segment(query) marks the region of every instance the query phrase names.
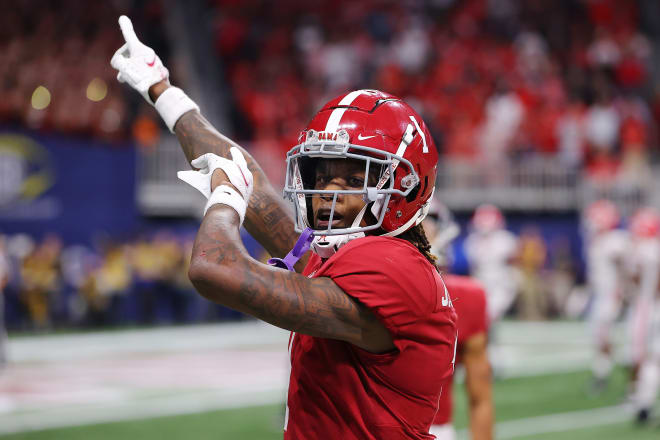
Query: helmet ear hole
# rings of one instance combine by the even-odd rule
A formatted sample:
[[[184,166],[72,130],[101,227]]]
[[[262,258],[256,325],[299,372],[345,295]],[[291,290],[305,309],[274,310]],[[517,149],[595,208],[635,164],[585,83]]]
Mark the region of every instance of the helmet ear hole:
[[[406,201],[410,203],[411,202],[415,199],[420,189],[420,185],[418,184],[417,184],[406,197]]]
[[[420,195],[420,197],[424,197],[425,194],[427,189],[428,189],[428,176],[425,176],[424,179],[424,185],[422,191]]]

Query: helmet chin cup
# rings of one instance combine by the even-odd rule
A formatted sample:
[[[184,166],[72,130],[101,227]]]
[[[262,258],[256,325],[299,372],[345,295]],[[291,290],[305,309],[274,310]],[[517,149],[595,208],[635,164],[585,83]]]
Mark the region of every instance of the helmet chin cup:
[[[323,236],[324,235],[315,236],[311,246],[313,251],[323,259],[328,259],[338,251],[342,246],[355,239],[366,236],[361,232],[358,233],[341,235]]]

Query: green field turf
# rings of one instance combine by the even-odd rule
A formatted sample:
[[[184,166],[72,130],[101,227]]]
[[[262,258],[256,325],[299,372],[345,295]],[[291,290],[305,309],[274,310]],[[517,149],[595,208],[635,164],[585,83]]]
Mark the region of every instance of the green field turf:
[[[273,440],[282,438],[281,429],[283,416],[281,404],[211,412],[192,415],[113,423],[9,435],[0,437],[4,440],[50,440],[54,439],[81,440],[115,440],[119,438],[154,440],[190,439]],[[615,372],[607,390],[598,396],[593,396],[588,392],[589,372],[567,373],[517,378],[495,381],[495,397],[497,422],[506,424],[518,420],[545,415],[611,407],[621,404],[625,397],[626,373],[620,369]],[[647,427],[638,427],[626,418],[622,421],[612,420],[585,428],[564,430],[557,432],[533,434],[509,438],[536,440],[563,439],[588,440],[617,440],[628,439],[643,440],[660,439],[660,429],[654,421]],[[457,408],[455,418],[459,430],[467,425],[466,402],[461,385],[455,391]]]

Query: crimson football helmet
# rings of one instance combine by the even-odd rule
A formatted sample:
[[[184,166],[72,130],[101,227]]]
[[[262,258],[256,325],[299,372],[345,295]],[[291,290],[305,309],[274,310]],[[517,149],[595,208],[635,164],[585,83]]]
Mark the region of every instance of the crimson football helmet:
[[[472,227],[478,232],[483,234],[504,228],[504,218],[500,210],[495,205],[489,204],[482,204],[477,207],[471,221]]]
[[[593,233],[601,233],[616,228],[620,221],[620,215],[617,206],[609,200],[601,199],[603,200],[598,200],[589,205],[585,212],[585,222],[587,229]]]
[[[646,207],[638,210],[632,217],[630,221],[630,231],[635,237],[642,238],[652,238],[660,235],[660,213],[652,208]]]
[[[317,113],[299,137],[299,143],[287,153],[287,167],[284,195],[293,202],[296,216],[296,231],[313,228],[315,237],[314,250],[323,257],[330,255],[349,240],[363,236],[367,232],[381,228],[386,236],[396,236],[421,222],[427,214],[435,184],[438,155],[434,142],[422,118],[408,105],[397,97],[375,90],[356,90],[332,99]],[[364,163],[366,177],[375,175],[376,179],[366,178],[362,189],[340,190],[315,190],[315,169],[319,159],[358,159]],[[349,227],[332,228],[337,198],[346,194],[361,195],[366,204]],[[327,228],[315,229],[311,200],[316,194],[333,200]],[[359,226],[368,208],[375,220],[365,226]]]

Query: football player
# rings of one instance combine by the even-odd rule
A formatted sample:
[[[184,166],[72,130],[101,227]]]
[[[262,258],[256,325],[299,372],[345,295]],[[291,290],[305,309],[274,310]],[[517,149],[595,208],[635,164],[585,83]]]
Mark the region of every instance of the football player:
[[[502,349],[497,340],[497,323],[511,307],[517,295],[519,281],[518,270],[512,265],[518,253],[518,240],[513,233],[505,229],[505,223],[503,215],[496,206],[489,204],[481,204],[475,211],[470,224],[471,231],[464,243],[465,254],[470,267],[470,275],[484,286],[486,292],[489,320],[491,324],[489,338],[489,348],[491,362],[496,375],[506,368],[505,359],[502,353]]]
[[[637,413],[637,420],[642,423],[648,420],[650,411],[655,402],[660,382],[660,229],[660,213],[650,208],[642,208],[632,216],[629,226],[633,241],[630,261],[631,273],[634,289],[629,326],[631,342],[633,369],[633,400]]]
[[[208,199],[203,220],[196,238],[189,274],[198,292],[207,298],[291,331],[290,345],[291,371],[284,428],[284,439],[330,438],[335,439],[433,439],[429,432],[444,382],[452,374],[456,339],[455,312],[443,282],[433,262],[429,244],[420,225],[427,212],[435,181],[438,155],[433,141],[421,117],[399,98],[375,90],[359,90],[344,94],[325,104],[302,132],[298,144],[287,153],[287,177],[284,191],[295,207],[295,222],[261,170],[248,153],[213,128],[183,91],[168,84],[168,73],[153,50],[140,43],[128,18],[122,16],[119,23],[127,43],[114,54],[112,64],[119,72],[118,79],[128,83],[154,105],[198,171],[181,172],[180,177],[201,191]],[[252,260],[240,241],[239,229],[244,220],[246,228],[273,255],[283,255],[296,243],[297,232],[303,232],[292,251],[274,267]],[[303,269],[304,260],[295,263],[310,242],[313,252]],[[280,266],[303,271],[298,274]]]
[[[465,242],[465,251],[470,267],[470,273],[475,278],[485,287],[488,298],[488,308],[490,320],[494,323],[504,316],[514,302],[517,291],[517,274],[511,263],[517,254],[517,239],[514,234],[506,230],[503,215],[495,205],[483,204],[476,209],[471,222],[471,231]]]
[[[471,439],[476,440],[488,440],[493,438],[494,409],[492,400],[491,379],[491,369],[488,354],[488,330],[489,322],[485,291],[478,282],[468,277],[448,274],[442,274],[458,317],[457,323],[458,333],[456,361],[465,367],[465,386],[468,397]],[[460,232],[458,225],[452,219],[451,212],[441,203],[434,199],[429,214],[423,223],[426,232],[441,269],[446,270],[451,266],[451,242]],[[453,378],[449,378],[440,398],[439,408],[430,431],[439,440],[453,440],[457,437],[452,424],[452,388]]]
[[[591,296],[591,304],[589,320],[593,337],[594,357],[592,364],[593,391],[600,392],[606,384],[613,367],[613,347],[612,334],[614,325],[621,309],[625,278],[623,261],[627,253],[629,240],[627,232],[617,228],[620,222],[619,211],[615,204],[607,200],[598,200],[589,205],[583,215],[583,233],[587,256],[586,260],[587,280]]]

